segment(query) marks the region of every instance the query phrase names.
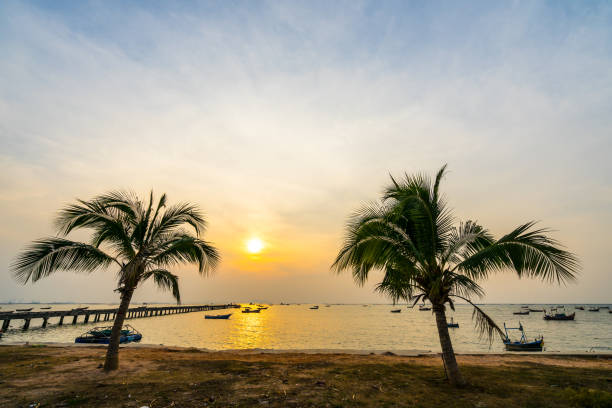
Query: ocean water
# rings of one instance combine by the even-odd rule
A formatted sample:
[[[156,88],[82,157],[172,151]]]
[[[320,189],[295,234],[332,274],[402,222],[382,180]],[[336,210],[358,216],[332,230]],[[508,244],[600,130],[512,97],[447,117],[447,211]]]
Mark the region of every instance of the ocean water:
[[[330,349],[375,350],[419,350],[436,352],[440,350],[434,316],[429,312],[398,305],[320,305],[319,310],[310,310],[310,305],[274,305],[258,314],[245,314],[236,309],[201,312],[133,319],[125,321],[143,334],[142,344],[194,347],[217,350],[228,349]],[[480,306],[500,325],[517,326],[520,320],[526,331],[528,340],[543,334],[545,342],[545,352],[587,352],[612,353],[612,314],[606,309],[596,312],[574,310],[574,305],[567,305],[566,312],[576,312],[576,321],[544,321],[542,312],[519,316],[512,314],[521,306],[488,304]],[[96,326],[112,325],[112,322],[105,322],[71,325],[68,318],[63,326],[57,326],[57,319],[51,319],[46,329],[41,328],[42,320],[32,320],[29,331],[21,331],[23,321],[15,320],[0,342],[74,342],[74,338]],[[459,352],[504,352],[503,344],[497,337],[491,345],[486,341],[479,339],[472,320],[472,307],[458,304],[455,312],[448,312],[461,327],[450,330],[455,350]],[[68,310],[80,306],[88,306],[92,309],[112,308],[117,305],[56,305],[52,310]],[[204,314],[222,314],[232,312],[230,320],[205,320]],[[0,311],[31,307],[35,310],[44,305],[14,305],[0,305]],[[389,313],[401,307],[402,313]],[[538,308],[550,305],[531,305]]]

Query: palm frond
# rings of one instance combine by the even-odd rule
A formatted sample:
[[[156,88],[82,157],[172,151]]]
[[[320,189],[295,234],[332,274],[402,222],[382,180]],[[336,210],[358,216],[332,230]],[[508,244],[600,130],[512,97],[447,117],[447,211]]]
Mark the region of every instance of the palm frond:
[[[473,309],[472,319],[475,320],[475,325],[480,337],[486,339],[491,344],[495,336],[495,334],[499,335],[502,340],[505,339],[505,334],[494,321],[491,317],[486,314],[483,310],[466,297],[461,296],[457,295],[452,296],[457,297],[467,302],[474,307],[474,311]]]
[[[179,286],[178,281],[179,280],[178,276],[173,274],[165,269],[154,269],[147,271],[142,275],[141,280],[144,281],[148,280],[149,278],[153,278],[154,282],[160,289],[165,290],[170,290],[173,296],[176,300],[179,305],[181,303]]]
[[[60,270],[67,270],[89,272],[105,267],[115,262],[121,267],[121,262],[94,246],[61,238],[50,237],[37,240],[20,253],[15,262],[10,266],[15,278],[25,284],[29,281],[34,282]]]
[[[529,222],[518,227],[510,233],[496,241],[481,239],[474,241],[469,247],[465,248],[462,261],[457,264],[454,269],[459,270],[469,276],[476,278],[484,278],[491,272],[506,269],[512,269],[521,277],[539,278],[545,281],[563,283],[574,280],[580,268],[579,261],[575,255],[562,249],[560,243],[546,235],[551,230],[545,229],[532,229],[536,222]]]
[[[194,236],[186,235],[175,235],[157,246],[155,250],[149,257],[150,262],[161,267],[167,265],[175,265],[186,262],[198,264],[198,269],[200,273],[205,275],[213,271],[220,260],[220,256],[217,250],[209,243]]]

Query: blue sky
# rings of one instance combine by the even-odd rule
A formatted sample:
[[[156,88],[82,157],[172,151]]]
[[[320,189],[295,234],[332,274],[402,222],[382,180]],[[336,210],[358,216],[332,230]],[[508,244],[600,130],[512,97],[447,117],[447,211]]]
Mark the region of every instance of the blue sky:
[[[0,207],[5,219],[0,238],[0,299],[113,300],[111,273],[88,276],[64,274],[29,287],[17,286],[8,273],[8,264],[27,241],[53,232],[51,221],[56,210],[76,197],[86,198],[102,191],[126,186],[144,194],[151,188],[169,193],[171,199],[199,202],[210,216],[210,239],[219,243],[225,261],[214,279],[201,280],[188,268],[181,272],[187,299],[286,301],[383,301],[368,288],[355,288],[349,278],[333,276],[329,270],[347,215],[364,201],[375,199],[392,172],[434,171],[446,162],[450,167],[445,189],[459,219],[477,219],[498,235],[527,220],[535,219],[557,231],[554,235],[580,256],[585,270],[577,285],[557,289],[499,274],[486,284],[488,301],[610,301],[608,254],[612,212],[611,116],[612,104],[612,4],[605,2],[329,2],[14,2],[0,3],[0,103]],[[256,233],[268,242],[270,260],[263,265],[248,265],[240,254],[243,240]],[[170,299],[147,286],[137,295],[146,300]]]

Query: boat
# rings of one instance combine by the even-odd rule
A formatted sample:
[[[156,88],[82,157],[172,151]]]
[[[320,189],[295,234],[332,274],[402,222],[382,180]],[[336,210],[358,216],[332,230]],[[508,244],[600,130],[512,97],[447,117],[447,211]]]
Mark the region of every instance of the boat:
[[[600,310],[600,308],[598,307],[590,307],[588,310],[588,311],[593,312],[599,312]]]
[[[610,306],[600,306],[600,309],[610,309]]]
[[[317,310],[320,308],[318,307],[320,306],[316,305],[309,308],[312,310]]]
[[[575,309],[578,310],[584,310],[584,306],[576,306]]]
[[[513,312],[514,315],[529,315],[530,311],[528,310],[521,310],[517,312]]]
[[[447,322],[447,327],[450,328],[459,328],[459,323],[454,322],[454,320],[452,316],[450,322]]]
[[[258,309],[251,309],[247,308],[242,310],[242,313],[260,313],[260,310]]]
[[[72,309],[72,311],[83,311],[89,308],[88,306],[86,307],[81,307]]]
[[[430,311],[431,309],[431,307],[423,305],[420,305],[419,307],[419,311]]]
[[[400,313],[401,311],[401,309],[395,309],[390,311],[392,313]]]
[[[612,313],[612,310],[609,310],[609,313]]]
[[[214,315],[205,315],[205,319],[229,319],[232,313],[228,313],[230,314]]]
[[[49,307],[40,307],[39,309],[43,310],[47,310],[51,309],[50,305]]]
[[[545,312],[545,310],[543,309],[535,309],[529,308],[529,310],[528,308],[529,312]]]
[[[112,325],[107,327],[96,327],[83,334],[75,339],[75,343],[105,344],[109,344],[112,331]],[[127,343],[140,341],[142,339],[142,335],[130,325],[126,325],[122,328],[119,343]]]
[[[545,314],[543,318],[545,319],[543,320],[556,320],[561,321],[570,320],[574,320],[575,316],[575,312],[569,315],[564,312],[557,312],[556,309],[552,309],[550,314],[546,313]]]
[[[519,327],[514,328],[512,327],[507,327],[504,322],[506,337],[503,342],[507,351],[542,351],[544,343],[543,336],[541,336],[533,341],[527,341],[524,329],[521,323],[519,321]],[[510,330],[518,330],[521,334],[521,338],[517,341],[511,341],[508,331]]]
[[[34,308],[27,308],[23,309],[16,309],[17,312],[28,312],[32,310]]]

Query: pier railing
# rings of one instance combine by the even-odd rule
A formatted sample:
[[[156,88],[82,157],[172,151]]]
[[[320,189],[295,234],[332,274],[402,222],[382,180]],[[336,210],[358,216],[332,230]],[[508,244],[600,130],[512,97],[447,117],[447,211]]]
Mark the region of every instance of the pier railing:
[[[31,319],[42,319],[42,328],[46,328],[50,318],[59,317],[58,325],[68,324],[65,320],[74,325],[78,323],[80,317],[82,317],[82,323],[105,321],[113,320],[119,308],[105,309],[95,309],[78,308],[69,310],[49,310],[3,313],[0,309],[0,321],[2,321],[2,330],[6,332],[12,320],[24,320],[23,330],[29,330]],[[233,308],[239,308],[239,305],[231,304],[226,304],[222,305],[158,306],[144,306],[129,308],[125,319],[141,318],[167,315]]]

